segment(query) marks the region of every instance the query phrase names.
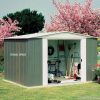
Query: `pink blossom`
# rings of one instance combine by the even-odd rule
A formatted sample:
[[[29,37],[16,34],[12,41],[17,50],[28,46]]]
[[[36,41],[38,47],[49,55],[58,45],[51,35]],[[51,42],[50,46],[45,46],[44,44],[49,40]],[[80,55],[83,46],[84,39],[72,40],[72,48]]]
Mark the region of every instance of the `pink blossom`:
[[[0,46],[3,46],[4,38],[9,37],[13,35],[15,35],[13,34],[21,29],[17,26],[18,22],[16,21],[17,20],[13,21],[9,18],[8,17],[8,21],[1,19],[0,20]]]
[[[53,31],[71,31],[80,33],[84,34],[88,33],[87,34],[94,36],[100,36],[100,13],[95,10],[93,10],[91,6],[92,4],[92,0],[86,0],[85,4],[83,5],[82,5],[79,3],[76,2],[76,0],[74,4],[72,4],[68,1],[70,0],[66,0],[66,3],[64,4],[61,3],[56,1],[57,0],[53,0],[53,3],[56,8],[57,8],[58,12],[55,16],[51,17],[51,21],[50,23],[46,23],[45,27],[48,32]]]
[[[96,67],[100,67],[100,64],[96,64]]]

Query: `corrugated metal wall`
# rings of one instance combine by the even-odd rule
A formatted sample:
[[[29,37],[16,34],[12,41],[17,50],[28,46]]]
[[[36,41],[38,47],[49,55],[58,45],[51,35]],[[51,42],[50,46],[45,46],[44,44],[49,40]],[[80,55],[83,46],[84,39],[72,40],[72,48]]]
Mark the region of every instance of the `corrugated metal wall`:
[[[97,62],[97,40],[95,39],[86,39],[86,80],[89,81],[93,80],[94,76],[94,72],[92,71],[94,66]]]
[[[5,64],[5,79],[13,81],[19,83],[23,85],[29,86],[40,85],[42,84],[42,41],[43,40],[39,39],[24,40],[24,39],[22,40],[18,39],[16,40],[5,40],[4,47],[4,54],[5,62],[4,60]]]
[[[42,79],[43,81],[42,76],[42,39],[30,39],[28,42],[28,54],[29,52],[28,59],[28,78],[29,76],[28,81],[28,85],[30,86],[34,85],[35,86],[42,85]]]
[[[22,84],[24,84],[24,82],[26,78],[27,73],[27,69],[26,69],[28,65],[28,58],[27,60],[28,49],[27,51],[28,44],[27,40],[5,40],[4,47],[4,54],[5,70],[5,78],[12,81]]]

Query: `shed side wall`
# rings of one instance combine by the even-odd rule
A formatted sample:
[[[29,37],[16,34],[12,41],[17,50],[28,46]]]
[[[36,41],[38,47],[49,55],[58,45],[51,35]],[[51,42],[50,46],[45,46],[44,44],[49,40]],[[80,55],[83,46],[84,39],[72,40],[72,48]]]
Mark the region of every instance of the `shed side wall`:
[[[97,40],[95,39],[86,39],[86,80],[89,81],[93,80],[94,76],[93,71],[92,71],[94,66],[96,65],[97,61]]]
[[[42,39],[31,39],[29,40],[28,41],[28,84],[26,85],[31,86],[36,86],[41,85],[43,84],[42,80],[43,82],[42,72],[43,74],[42,67],[42,60],[43,62],[42,57]]]

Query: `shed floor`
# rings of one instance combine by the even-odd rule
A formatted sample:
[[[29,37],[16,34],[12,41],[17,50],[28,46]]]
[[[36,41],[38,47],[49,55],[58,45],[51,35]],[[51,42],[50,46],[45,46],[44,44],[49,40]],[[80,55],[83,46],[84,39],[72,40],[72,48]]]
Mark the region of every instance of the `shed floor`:
[[[79,81],[81,80],[75,81],[71,79],[69,80],[61,81],[61,83],[49,83],[48,86],[57,86],[68,85],[81,84],[83,82]]]
[[[74,84],[81,83],[81,80],[70,79],[66,78],[64,76],[60,77],[56,77],[53,79],[55,80],[50,83],[47,84],[52,85],[54,85],[59,84],[57,85],[66,84]]]

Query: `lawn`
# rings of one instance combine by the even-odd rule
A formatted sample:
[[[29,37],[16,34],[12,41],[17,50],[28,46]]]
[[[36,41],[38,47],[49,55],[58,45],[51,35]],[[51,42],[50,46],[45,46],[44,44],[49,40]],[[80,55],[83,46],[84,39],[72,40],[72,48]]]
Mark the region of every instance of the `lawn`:
[[[77,85],[69,85],[57,87],[53,87],[37,88],[33,88],[29,89],[20,87],[12,84],[10,83],[5,82],[1,79],[3,79],[3,77],[0,77],[0,100],[100,100],[100,84],[94,83],[79,84]]]

